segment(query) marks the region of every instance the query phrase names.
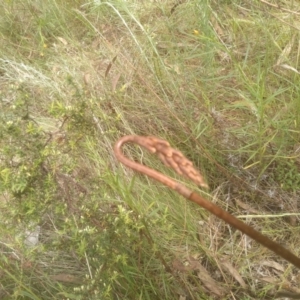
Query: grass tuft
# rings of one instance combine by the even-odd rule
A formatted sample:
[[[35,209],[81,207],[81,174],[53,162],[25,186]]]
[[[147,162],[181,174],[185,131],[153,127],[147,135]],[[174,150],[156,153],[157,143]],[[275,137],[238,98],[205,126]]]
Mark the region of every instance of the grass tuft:
[[[243,299],[272,298],[279,288],[298,293],[297,269],[195,205],[187,202],[161,185],[120,165],[113,156],[113,145],[119,137],[128,134],[159,136],[184,153],[206,177],[211,190],[203,195],[300,256],[298,200],[300,187],[299,166],[300,107],[299,72],[299,5],[294,1],[214,1],[196,0],[167,2],[143,1],[68,1],[52,0],[41,3],[33,1],[2,1],[0,25],[0,220],[0,299]],[[162,166],[152,156],[137,147],[125,148],[128,156],[172,176],[173,172]]]

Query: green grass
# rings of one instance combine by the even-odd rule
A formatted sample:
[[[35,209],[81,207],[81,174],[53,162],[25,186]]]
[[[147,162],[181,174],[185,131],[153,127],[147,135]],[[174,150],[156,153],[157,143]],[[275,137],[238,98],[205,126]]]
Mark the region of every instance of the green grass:
[[[300,256],[298,201],[300,186],[300,148],[299,5],[294,1],[270,1],[207,1],[203,0],[171,1],[70,1],[52,0],[39,2],[4,0],[0,5],[0,72],[0,299],[255,299],[287,287],[296,292],[299,285],[296,269],[269,251],[163,186],[120,165],[115,159],[112,147],[119,137],[127,134],[152,135],[168,140],[172,146],[183,152],[205,176],[210,187],[205,196]],[[126,154],[176,178],[152,156],[132,146],[126,148]],[[26,244],[26,235],[36,229],[40,228],[39,243],[31,247]]]

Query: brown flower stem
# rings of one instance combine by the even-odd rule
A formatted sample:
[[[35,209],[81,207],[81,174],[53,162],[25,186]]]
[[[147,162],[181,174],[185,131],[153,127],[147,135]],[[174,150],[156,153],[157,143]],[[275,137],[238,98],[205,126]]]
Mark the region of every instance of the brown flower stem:
[[[114,151],[117,159],[126,166],[134,170],[144,174],[162,183],[172,189],[176,191],[187,199],[196,203],[227,223],[234,227],[269,249],[288,261],[300,269],[300,258],[296,256],[288,250],[270,239],[235,217],[213,203],[205,199],[196,193],[191,191],[185,186],[169,177],[144,165],[135,162],[129,159],[123,154],[121,149],[122,145],[129,142],[137,144],[145,148],[152,153],[156,153],[164,164],[174,169],[178,174],[183,175],[202,187],[207,187],[207,185],[199,172],[194,168],[192,163],[184,157],[182,153],[170,147],[169,143],[155,137],[149,137],[129,135],[130,136],[125,136],[118,140],[114,147]]]
[[[277,243],[273,241],[256,230],[238,219],[221,208],[213,203],[203,198],[194,191],[188,199],[196,203],[227,223],[239,230],[256,241],[277,254],[291,263],[300,269],[300,259],[288,250]]]

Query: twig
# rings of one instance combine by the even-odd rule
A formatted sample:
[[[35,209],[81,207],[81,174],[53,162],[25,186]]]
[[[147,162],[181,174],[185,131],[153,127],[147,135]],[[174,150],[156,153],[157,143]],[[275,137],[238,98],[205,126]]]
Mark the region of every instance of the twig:
[[[176,191],[187,199],[196,203],[229,224],[242,232],[288,261],[300,269],[300,259],[288,250],[270,239],[238,219],[213,203],[205,199],[196,193],[191,191],[187,187],[167,176],[144,165],[135,162],[127,158],[122,152],[121,147],[126,143],[135,143],[145,148],[152,153],[156,153],[164,164],[174,169],[178,174],[183,175],[190,179],[198,185],[203,187],[207,187],[207,185],[199,172],[194,167],[192,163],[180,152],[170,147],[169,143],[155,137],[149,137],[130,135],[129,136],[125,136],[118,140],[114,147],[114,151],[117,159],[126,166],[134,170],[144,174],[162,183],[172,189]]]
[[[294,11],[293,11],[289,9],[284,8],[279,5],[270,3],[270,2],[263,0],[259,0],[263,3],[267,5],[281,10],[284,11],[288,12],[293,14],[300,15],[300,12]]]
[[[90,266],[87,255],[86,256],[86,252],[84,252],[87,264],[89,273],[91,279],[93,279],[93,277]]]

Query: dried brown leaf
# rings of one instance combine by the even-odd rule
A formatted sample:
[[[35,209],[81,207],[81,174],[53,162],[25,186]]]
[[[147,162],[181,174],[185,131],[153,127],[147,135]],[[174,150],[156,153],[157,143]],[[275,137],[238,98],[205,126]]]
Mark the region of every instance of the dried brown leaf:
[[[229,261],[225,260],[221,262],[221,265],[225,267],[228,272],[234,277],[237,282],[239,282],[242,287],[246,289],[247,287],[247,285],[239,273],[233,266]]]
[[[243,202],[238,199],[235,199],[236,204],[240,207],[248,212],[257,214],[261,214],[262,213],[257,210],[253,208],[249,205]]]
[[[179,259],[175,259],[172,264],[174,270],[182,272],[190,272],[198,269],[198,261],[193,261],[187,260],[185,264],[180,261]]]
[[[90,74],[89,73],[85,73],[84,76],[84,82],[87,86],[89,84],[90,80]]]
[[[81,283],[82,281],[81,279],[77,277],[70,274],[63,273],[59,273],[61,274],[58,274],[50,276],[51,279],[56,281],[72,283]]]
[[[188,260],[193,269],[198,271],[197,275],[200,280],[205,287],[207,289],[213,294],[219,297],[227,293],[226,289],[221,286],[219,282],[215,281],[210,275],[208,271],[203,267],[199,261],[190,256]]]
[[[114,92],[116,91],[116,87],[121,75],[121,73],[119,73],[113,77],[111,81],[112,87],[112,91]]]
[[[226,292],[226,289],[220,286],[220,284],[211,277],[206,269],[199,263],[198,267],[198,271],[197,273],[198,277],[204,286],[213,294],[214,294],[219,297],[223,296]]]
[[[268,283],[275,284],[279,284],[279,280],[277,278],[269,276],[263,276],[265,277],[261,277],[260,280],[261,280]]]
[[[105,76],[106,78],[111,68],[117,57],[117,54],[108,65],[105,72]]]
[[[292,197],[290,197],[290,206],[292,211],[298,211],[298,197],[296,196]],[[297,226],[298,221],[298,217],[294,215],[290,215],[289,218],[290,224],[293,226]]]
[[[62,44],[66,46],[67,44],[68,46],[68,43],[65,39],[61,37],[57,37],[57,38]]]
[[[279,271],[284,272],[285,270],[285,268],[281,265],[278,263],[274,261],[263,261],[262,260],[261,265],[273,268]]]
[[[179,259],[175,259],[172,264],[174,269],[178,271],[185,272],[197,271],[197,275],[200,280],[205,288],[211,293],[219,297],[223,296],[227,292],[225,288],[224,288],[210,276],[209,272],[204,268],[198,260],[190,256],[186,262],[186,264],[183,264]]]

